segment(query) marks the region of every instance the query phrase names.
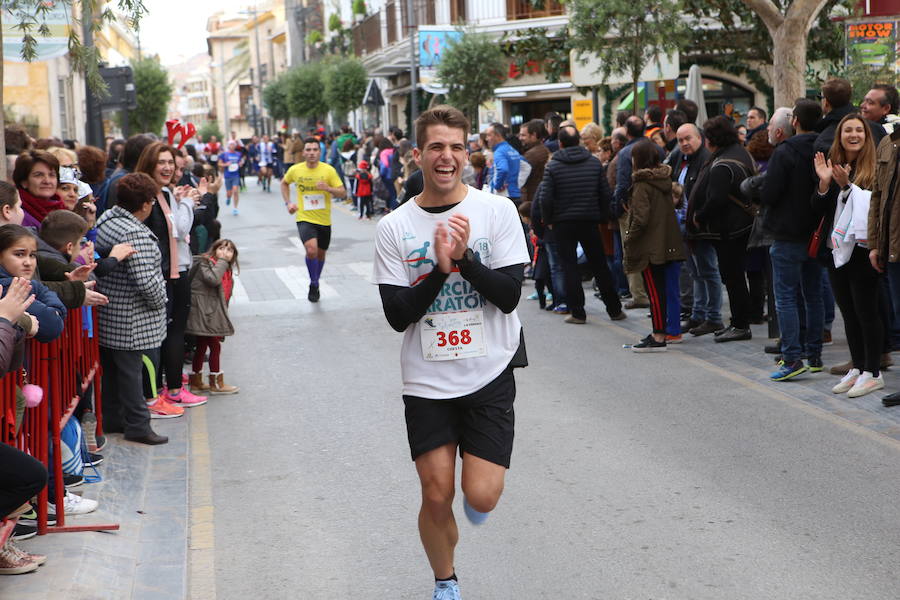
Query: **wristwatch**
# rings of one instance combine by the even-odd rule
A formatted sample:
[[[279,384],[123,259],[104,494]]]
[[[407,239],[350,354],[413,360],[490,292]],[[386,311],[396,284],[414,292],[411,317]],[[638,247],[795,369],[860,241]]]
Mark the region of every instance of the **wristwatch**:
[[[471,248],[467,248],[464,253],[461,259],[453,261],[455,266],[460,267],[458,268],[463,269],[477,262],[477,258],[474,252]]]

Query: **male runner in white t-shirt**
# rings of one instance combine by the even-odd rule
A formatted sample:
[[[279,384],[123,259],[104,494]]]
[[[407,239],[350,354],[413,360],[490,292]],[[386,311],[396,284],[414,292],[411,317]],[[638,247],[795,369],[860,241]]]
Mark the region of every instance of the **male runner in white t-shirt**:
[[[461,480],[466,515],[474,524],[482,524],[501,496],[513,444],[515,384],[511,368],[526,365],[521,325],[516,314],[528,251],[515,205],[508,200],[461,184],[461,174],[467,160],[466,144],[469,122],[458,109],[441,105],[422,114],[415,123],[419,148],[412,150],[424,176],[424,191],[382,219],[377,228],[374,279],[379,286],[385,314],[393,329],[406,332],[400,356],[409,447],[422,485],[422,503],[419,515],[420,536],[436,579],[435,600],[460,599],[453,554],[459,535],[452,510],[457,449],[463,459]]]

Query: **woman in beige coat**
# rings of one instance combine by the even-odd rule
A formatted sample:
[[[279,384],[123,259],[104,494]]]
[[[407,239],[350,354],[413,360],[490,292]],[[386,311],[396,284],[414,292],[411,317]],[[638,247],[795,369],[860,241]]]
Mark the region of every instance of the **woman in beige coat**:
[[[196,336],[197,342],[193,360],[193,371],[190,377],[190,389],[215,394],[231,394],[239,392],[239,388],[225,384],[223,374],[220,369],[221,342],[223,338],[234,334],[234,328],[228,316],[227,308],[231,297],[234,283],[232,269],[238,267],[238,252],[233,242],[226,238],[215,241],[206,254],[195,257],[189,276],[191,283],[191,307],[187,324],[187,333]],[[208,385],[204,383],[202,374],[203,362],[208,348],[210,355]]]

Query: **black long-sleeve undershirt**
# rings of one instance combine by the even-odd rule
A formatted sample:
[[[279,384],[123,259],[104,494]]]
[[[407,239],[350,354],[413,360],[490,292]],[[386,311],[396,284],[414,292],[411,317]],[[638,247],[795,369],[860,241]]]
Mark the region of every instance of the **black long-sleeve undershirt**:
[[[384,284],[378,284],[385,315],[392,328],[399,332],[403,331],[411,324],[420,320],[437,297],[448,275],[435,268],[423,281],[414,287],[407,287]],[[460,270],[460,274],[487,300],[507,314],[515,309],[520,299],[522,283],[524,279],[524,264],[512,265],[492,270],[477,261]]]

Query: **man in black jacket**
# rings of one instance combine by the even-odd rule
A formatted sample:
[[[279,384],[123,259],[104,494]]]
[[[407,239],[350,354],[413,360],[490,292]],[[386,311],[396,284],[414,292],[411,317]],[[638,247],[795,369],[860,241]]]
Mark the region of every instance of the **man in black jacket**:
[[[855,108],[851,103],[852,89],[849,81],[839,78],[831,78],[824,83],[821,90],[822,102],[821,110],[825,114],[814,127],[813,131],[818,132],[818,137],[815,141],[814,152],[822,152],[827,157],[834,139],[837,126],[845,115],[855,112]]]
[[[701,132],[695,124],[687,123],[678,128],[676,137],[678,146],[665,161],[672,169],[672,179],[683,187],[682,203],[676,209],[680,228],[686,239],[686,254],[688,258],[681,270],[687,272],[687,276],[681,279],[682,291],[681,298],[682,310],[689,309],[690,315],[682,324],[682,330],[698,336],[724,329],[721,316],[722,286],[715,249],[710,241],[702,239],[690,240],[686,230],[686,219],[688,200],[701,169],[709,159],[710,153],[703,143]]]
[[[772,381],[784,381],[808,371],[817,372],[822,370],[821,350],[824,325],[824,307],[822,295],[823,268],[814,257],[808,255],[809,241],[821,218],[813,210],[811,200],[816,184],[816,177],[813,165],[817,135],[813,130],[822,110],[816,102],[803,99],[797,102],[793,110],[792,124],[796,134],[779,143],[769,162],[760,200],[764,209],[763,227],[767,236],[774,240],[770,248],[777,315],[781,332],[781,346],[783,361],[780,366],[771,376]],[[806,322],[806,342],[801,339],[798,299],[801,294],[805,304]],[[804,354],[808,360],[808,368],[802,361]]]
[[[609,219],[610,191],[602,164],[585,148],[579,145],[580,137],[575,127],[565,126],[560,128],[558,136],[560,147],[546,167],[539,194],[544,223],[553,231],[557,241],[566,283],[566,295],[571,315],[566,318],[567,323],[584,324],[586,320],[583,289],[577,261],[577,244],[581,244],[599,288],[608,313],[614,321],[626,318],[606,262],[599,227],[600,223]]]

